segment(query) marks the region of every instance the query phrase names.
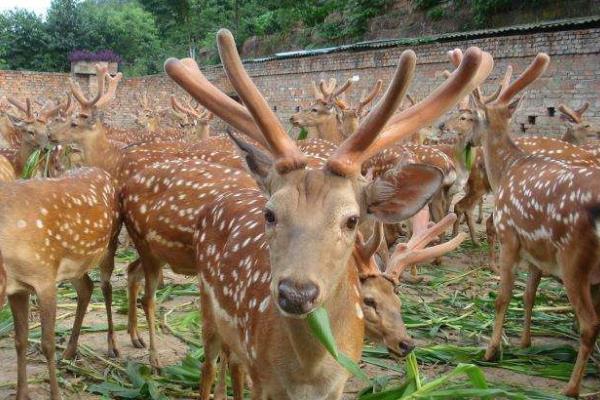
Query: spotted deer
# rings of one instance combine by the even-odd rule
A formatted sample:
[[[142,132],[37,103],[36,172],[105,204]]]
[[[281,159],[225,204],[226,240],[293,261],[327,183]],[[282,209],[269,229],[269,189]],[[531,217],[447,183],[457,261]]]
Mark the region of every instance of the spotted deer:
[[[365,241],[359,231],[350,261],[358,269],[359,279],[360,305],[364,318],[365,334],[372,341],[383,344],[394,358],[401,359],[413,350],[415,344],[406,329],[401,312],[401,302],[396,292],[404,271],[409,265],[431,261],[456,248],[466,236],[462,233],[452,240],[443,244],[425,248],[431,242],[452,223],[457,216],[450,214],[437,224],[413,235],[407,243],[402,243],[397,246],[391,262],[383,272],[377,265],[374,256],[383,237],[382,223],[377,223],[372,235]],[[246,223],[241,225],[238,231],[240,236],[252,236],[254,230],[263,231],[265,223],[263,216],[253,212],[246,212]],[[234,399],[243,398],[243,387],[245,379],[241,367],[234,363],[231,376]],[[215,398],[226,398],[223,363],[231,363],[226,350],[218,359],[221,366],[218,386],[215,387]],[[257,202],[249,205],[247,211],[257,207],[264,207],[266,199],[260,192],[255,191]],[[202,384],[202,388],[210,388],[212,381],[209,376]],[[256,254],[267,252],[266,248],[257,244]],[[243,207],[240,203],[245,197],[236,199],[236,205]],[[209,348],[208,353],[213,354],[217,349]],[[268,255],[266,254],[259,259],[268,260]],[[205,390],[202,395],[209,396]]]
[[[15,172],[13,168],[11,163],[4,157],[0,155],[0,182],[10,182],[16,180]],[[0,253],[0,308],[2,308],[5,302],[6,284],[7,279],[1,252]]]
[[[67,96],[66,102],[46,102],[37,112],[33,110],[33,106],[30,98],[26,98],[25,103],[13,97],[8,97],[6,100],[22,113],[22,116],[14,116],[9,112],[5,113],[5,119],[0,127],[3,131],[3,136],[10,136],[14,142],[14,147],[7,149],[3,149],[2,155],[8,158],[11,162],[15,171],[18,176],[22,175],[26,163],[33,152],[37,149],[43,148],[48,144],[48,140],[46,131],[47,125],[57,117],[61,113],[72,109],[71,96]]]
[[[195,107],[189,104],[183,104],[177,100],[176,96],[171,96],[171,105],[174,111],[184,114],[193,121],[192,127],[196,128],[191,130],[193,131],[188,133],[184,139],[187,142],[194,142],[206,139],[210,137],[210,123],[214,116],[209,110],[201,109],[199,104],[195,106]]]
[[[581,340],[577,359],[570,379],[564,390],[565,395],[577,396],[586,364],[600,328],[599,312],[600,302],[592,298],[591,287],[600,284],[600,265],[598,224],[600,197],[600,168],[594,165],[576,165],[551,158],[549,154],[531,155],[518,147],[510,136],[509,121],[518,104],[514,97],[543,74],[549,62],[549,56],[540,52],[531,64],[514,82],[509,84],[512,71],[509,66],[501,90],[485,103],[479,94],[475,95],[479,117],[472,132],[482,139],[485,164],[490,185],[496,196],[494,211],[494,225],[501,248],[500,255],[500,286],[496,304],[496,319],[491,340],[485,355],[486,360],[495,359],[500,346],[503,322],[514,284],[514,269],[522,258],[542,273],[554,276],[562,280],[579,322]],[[537,285],[535,281],[528,289],[529,296],[525,298],[526,303],[534,301]]]
[[[419,104],[394,117],[394,121],[382,134],[377,135],[398,106],[415,67],[415,54],[409,51],[403,53],[396,73],[386,93],[360,125],[356,133],[342,143],[323,168],[307,169],[305,157],[291,139],[243,68],[231,32],[220,30],[217,39],[222,63],[229,79],[263,136],[268,151],[264,152],[251,145],[239,144],[250,170],[268,200],[266,209],[257,208],[254,213],[264,215],[266,227],[262,232],[256,228],[250,236],[235,235],[247,210],[237,214],[237,207],[252,201],[244,196],[256,197],[257,189],[226,192],[198,216],[196,257],[205,322],[202,340],[222,342],[252,379],[254,398],[339,398],[348,375],[327,353],[309,331],[303,317],[320,305],[328,310],[338,347],[356,361],[360,353],[363,331],[357,287],[359,281],[356,271],[349,263],[359,220],[369,214],[378,219],[393,222],[407,218],[421,209],[441,183],[441,173],[436,168],[425,166],[401,167],[369,183],[360,173],[362,164],[367,158],[436,118],[487,76],[492,66],[491,56],[473,48],[452,78]],[[204,78],[192,63],[169,59],[165,65],[166,72],[198,101],[232,126],[241,126],[247,121],[246,115],[214,107],[216,94],[203,85]],[[212,377],[216,353],[206,355],[203,379]],[[255,240],[264,247],[268,245],[268,252],[255,254],[249,243]]]
[[[341,126],[340,128],[344,139],[352,135],[358,128],[360,120],[363,117],[368,113],[368,105],[372,103],[379,94],[382,87],[382,81],[378,80],[370,91],[362,94],[357,104],[353,104],[347,101],[344,96],[335,99],[336,105],[339,110],[339,114],[338,118]]]
[[[338,120],[336,100],[340,95],[351,87],[353,80],[349,78],[342,86],[338,88],[336,79],[332,78],[328,82],[322,81],[317,85],[313,80],[312,84],[314,100],[312,104],[305,110],[299,111],[290,117],[290,122],[297,127],[303,127],[308,129],[308,138],[317,138],[326,140],[337,145],[341,143],[345,138]]]
[[[561,118],[567,125],[567,130],[561,137],[562,140],[573,144],[580,145],[586,144],[590,141],[594,141],[597,147],[597,142],[600,137],[600,127],[595,125],[584,119],[583,115],[589,107],[589,103],[585,102],[579,109],[574,110],[564,104],[560,104],[558,108],[561,114]]]
[[[54,400],[61,398],[56,375],[55,350],[56,283],[67,280],[72,282],[77,292],[77,306],[75,320],[69,341],[63,357],[70,360],[75,356],[80,329],[92,292],[93,284],[87,273],[105,258],[108,243],[115,234],[116,206],[115,190],[108,173],[96,168],[89,168],[75,171],[59,178],[22,180],[0,184],[0,204],[2,219],[0,223],[0,249],[7,274],[7,294],[14,321],[18,376],[17,399],[28,399],[26,360],[28,338],[29,306],[29,293],[36,293],[39,304],[42,331],[41,346],[47,361],[51,393],[50,398]]]

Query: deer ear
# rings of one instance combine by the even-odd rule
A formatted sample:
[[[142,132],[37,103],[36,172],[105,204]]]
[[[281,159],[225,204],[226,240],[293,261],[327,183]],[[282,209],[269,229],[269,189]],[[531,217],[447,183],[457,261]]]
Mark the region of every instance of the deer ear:
[[[248,170],[262,190],[266,192],[266,182],[274,161],[271,155],[252,144],[245,142],[236,135],[234,135],[228,128],[227,133],[238,149],[245,161]]]
[[[9,113],[6,113],[6,115],[9,119],[12,125],[16,128],[22,128],[26,125],[24,121],[18,117],[15,116]]]
[[[431,166],[419,164],[408,164],[394,168],[375,180],[367,186],[366,191],[367,213],[372,214],[383,223],[397,223],[411,217],[426,205],[432,197],[441,187],[443,175],[440,169]]]

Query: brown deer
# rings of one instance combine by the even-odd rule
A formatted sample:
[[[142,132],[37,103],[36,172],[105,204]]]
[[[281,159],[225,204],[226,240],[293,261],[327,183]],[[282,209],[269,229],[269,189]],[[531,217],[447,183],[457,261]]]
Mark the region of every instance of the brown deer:
[[[14,321],[18,376],[17,399],[28,399],[26,360],[28,338],[29,306],[30,292],[38,296],[42,331],[41,346],[47,361],[51,394],[50,398],[56,400],[61,398],[56,377],[55,348],[56,283],[69,279],[76,288],[78,301],[74,325],[64,356],[65,360],[75,357],[80,329],[92,292],[93,284],[87,273],[105,257],[108,243],[115,234],[116,206],[115,191],[109,175],[100,169],[90,168],[75,171],[60,178],[23,180],[0,184],[0,204],[2,217],[0,245],[4,267],[7,272],[7,294]]]
[[[362,161],[439,116],[487,76],[492,67],[491,56],[473,48],[450,80],[421,103],[394,117],[394,122],[383,134],[377,135],[399,105],[415,65],[415,54],[407,50],[401,57],[399,67],[387,92],[360,125],[356,133],[341,144],[324,168],[307,170],[305,157],[289,137],[243,68],[231,33],[222,29],[217,36],[221,59],[229,79],[265,138],[269,152],[265,153],[251,145],[239,143],[258,185],[267,193],[267,208],[254,210],[265,217],[266,230],[254,229],[249,236],[235,235],[247,210],[237,213],[237,207],[246,204],[259,193],[254,189],[222,192],[222,196],[199,214],[196,245],[197,266],[201,284],[205,343],[215,340],[228,348],[252,379],[255,398],[339,398],[347,376],[309,332],[303,317],[321,305],[328,310],[339,349],[355,360],[359,357],[363,333],[357,286],[359,277],[349,261],[354,246],[359,219],[368,213],[378,219],[394,222],[408,218],[422,208],[441,183],[441,174],[436,168],[424,166],[401,167],[369,183],[360,174]],[[204,79],[195,66],[172,59],[166,62],[166,72],[199,102],[231,125],[240,126],[246,119],[228,110],[214,107],[216,95],[202,84]],[[214,343],[210,348],[218,351],[207,355],[202,379],[211,378],[215,360],[220,350]],[[268,244],[268,252],[257,254],[249,243],[255,239],[263,248]]]
[[[558,108],[561,113],[561,120],[565,121],[567,125],[567,130],[561,137],[562,140],[577,145],[583,145],[590,141],[597,141],[600,137],[600,127],[593,124],[583,118],[583,115],[590,105],[587,101],[578,109],[574,110],[564,104],[560,104]]]
[[[337,145],[344,140],[344,136],[338,120],[336,99],[345,91],[351,87],[353,80],[349,78],[342,86],[338,88],[336,79],[331,78],[328,83],[321,81],[318,86],[314,81],[312,82],[314,101],[306,110],[299,111],[290,117],[290,121],[294,126],[307,128],[309,133],[307,138],[317,138],[326,140]]]
[[[348,103],[344,98],[339,98],[335,99],[336,105],[339,110],[339,119],[341,127],[340,128],[344,139],[352,135],[358,128],[360,119],[368,113],[367,106],[372,103],[379,94],[382,87],[382,81],[378,80],[370,91],[362,94],[357,104]]]
[[[0,182],[10,182],[16,179],[15,173],[11,163],[4,157],[0,156]],[[5,302],[6,284],[7,279],[1,252],[0,253],[0,308],[2,308]]]
[[[577,396],[586,364],[600,329],[600,321],[598,315],[600,304],[592,298],[592,286],[600,284],[600,258],[598,250],[599,238],[598,225],[600,197],[600,169],[596,166],[583,166],[553,159],[546,155],[531,155],[518,147],[511,138],[509,130],[509,121],[518,104],[517,94],[543,74],[549,62],[549,57],[541,52],[516,81],[510,84],[511,68],[509,67],[500,91],[485,103],[480,95],[475,96],[481,119],[475,123],[474,136],[481,136],[488,179],[496,197],[494,213],[494,223],[498,240],[501,244],[500,261],[500,288],[496,303],[496,320],[491,340],[485,355],[486,361],[496,357],[500,346],[503,322],[514,284],[514,269],[522,258],[542,272],[561,279],[578,318],[581,338],[577,360],[570,379],[564,391],[566,395]],[[527,291],[535,294],[535,282]]]
[[[200,109],[200,104],[194,107],[189,104],[183,104],[177,100],[175,96],[171,96],[171,105],[174,111],[181,113],[185,115],[193,121],[192,125],[195,129],[192,128],[192,132],[189,132],[183,140],[187,142],[194,142],[206,139],[210,137],[210,123],[214,116],[212,113],[204,109]]]
[[[24,115],[20,118],[9,113],[4,114],[6,118],[0,127],[4,131],[1,135],[13,137],[16,142],[15,147],[11,149],[7,149],[1,153],[11,161],[17,175],[21,175],[27,161],[31,155],[36,149],[45,147],[48,143],[46,129],[48,124],[61,113],[72,109],[71,97],[67,95],[67,100],[62,103],[47,102],[38,112],[34,112],[30,97],[24,103],[13,97],[8,97],[7,100],[11,104]]]
[[[457,216],[450,214],[437,224],[417,233],[407,242],[398,245],[393,256],[393,262],[382,272],[376,264],[374,255],[383,236],[382,223],[377,223],[373,233],[365,242],[359,230],[350,261],[358,268],[359,278],[360,305],[364,317],[365,333],[372,341],[384,344],[394,358],[401,359],[411,352],[415,345],[407,331],[401,313],[401,302],[395,291],[404,271],[409,265],[431,261],[456,248],[466,236],[462,233],[454,239],[441,245],[424,248],[451,224]],[[215,388],[214,398],[225,399],[226,393],[224,364],[229,361],[228,351],[224,351],[218,358],[221,365],[219,383]],[[241,399],[243,395],[243,383],[245,378],[239,365],[234,364],[232,370],[232,385],[235,399]],[[250,212],[245,214],[248,221],[239,230],[240,236],[245,236],[255,227],[254,222],[264,229],[264,217],[255,213]],[[258,203],[253,203],[248,210],[253,206],[264,207],[266,200],[261,194],[257,194]],[[210,389],[212,383],[207,380],[202,387]],[[259,244],[256,253],[267,252]]]

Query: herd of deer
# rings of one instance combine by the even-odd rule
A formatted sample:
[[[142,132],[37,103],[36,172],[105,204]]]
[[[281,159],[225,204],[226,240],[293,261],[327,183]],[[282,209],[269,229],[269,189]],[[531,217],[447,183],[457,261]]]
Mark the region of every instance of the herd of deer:
[[[600,131],[582,118],[586,105],[576,112],[563,105],[559,109],[571,126],[562,140],[545,137],[512,137],[509,122],[519,103],[519,93],[544,73],[550,58],[541,53],[512,84],[510,66],[495,93],[485,97],[480,88],[494,68],[491,55],[476,48],[448,52],[455,69],[424,101],[403,103],[416,66],[416,55],[404,50],[388,88],[370,110],[382,87],[381,80],[354,105],[343,96],[356,80],[352,78],[338,89],[335,80],[313,84],[315,101],[291,118],[292,124],[309,129],[308,140],[292,140],[244,69],[230,31],[222,30],[216,35],[219,52],[227,77],[242,101],[238,103],[210,83],[192,59],[168,59],[165,72],[198,103],[196,107],[170,98],[174,114],[153,110],[141,95],[140,130],[118,130],[103,124],[101,110],[115,97],[121,74],[111,77],[104,68],[97,66],[97,94],[88,98],[74,80],[66,101],[43,104],[39,111],[11,96],[2,107],[0,129],[5,145],[0,158],[0,307],[7,296],[13,314],[18,365],[17,399],[28,399],[26,360],[30,292],[38,296],[42,331],[42,351],[47,359],[52,400],[60,398],[55,361],[56,282],[71,280],[77,292],[76,318],[63,358],[75,358],[78,338],[94,286],[87,272],[99,265],[108,322],[108,354],[119,356],[112,318],[111,279],[119,234],[124,224],[140,257],[128,266],[129,334],[134,347],[146,347],[137,327],[137,298],[143,281],[142,305],[148,322],[150,365],[159,369],[155,338],[155,295],[162,267],[167,264],[177,274],[198,275],[205,350],[200,397],[210,399],[218,361],[232,372],[234,398],[241,400],[247,375],[254,399],[340,399],[348,374],[312,335],[304,318],[319,306],[327,309],[337,346],[355,361],[360,357],[364,333],[386,345],[392,355],[403,357],[415,347],[404,326],[395,290],[407,267],[435,259],[457,247],[465,237],[457,228],[463,214],[475,242],[473,210],[487,192],[495,193],[494,212],[488,223],[488,235],[501,244],[497,271],[501,276],[495,327],[485,357],[492,360],[498,354],[504,317],[513,287],[515,266],[521,259],[529,263],[522,346],[530,346],[531,313],[540,277],[548,274],[563,282],[579,323],[581,341],[577,362],[564,393],[575,397],[600,328],[600,158],[590,138],[600,135]],[[59,145],[79,168],[53,168],[57,177],[17,180],[31,152],[50,143]],[[458,110],[436,128],[457,137],[453,143],[421,144],[430,127],[458,104]],[[214,114],[237,131],[211,137],[208,126]],[[394,245],[399,222],[411,220],[411,240]],[[463,156],[466,145],[477,145],[474,165],[469,171]],[[466,194],[449,214],[453,197],[464,187]],[[214,398],[226,398],[222,376]],[[453,239],[439,238],[453,224]]]

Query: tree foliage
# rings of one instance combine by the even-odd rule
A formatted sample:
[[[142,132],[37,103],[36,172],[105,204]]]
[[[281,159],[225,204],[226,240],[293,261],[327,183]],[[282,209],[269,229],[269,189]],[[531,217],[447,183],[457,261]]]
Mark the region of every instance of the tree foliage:
[[[219,62],[214,33],[222,26],[232,30],[240,47],[248,47],[248,56],[263,55],[275,51],[328,46],[361,40],[369,28],[369,21],[374,17],[397,13],[393,6],[399,0],[53,0],[45,18],[21,9],[0,13],[0,68],[69,71],[68,54],[76,49],[93,51],[110,50],[119,54],[124,59],[121,68],[126,74],[147,74],[159,72],[166,57],[193,57],[203,63]],[[456,9],[470,9],[472,23],[469,28],[489,27],[490,18],[499,13],[525,7],[541,9],[549,0],[411,0],[417,12],[423,12],[432,22],[448,17]]]

